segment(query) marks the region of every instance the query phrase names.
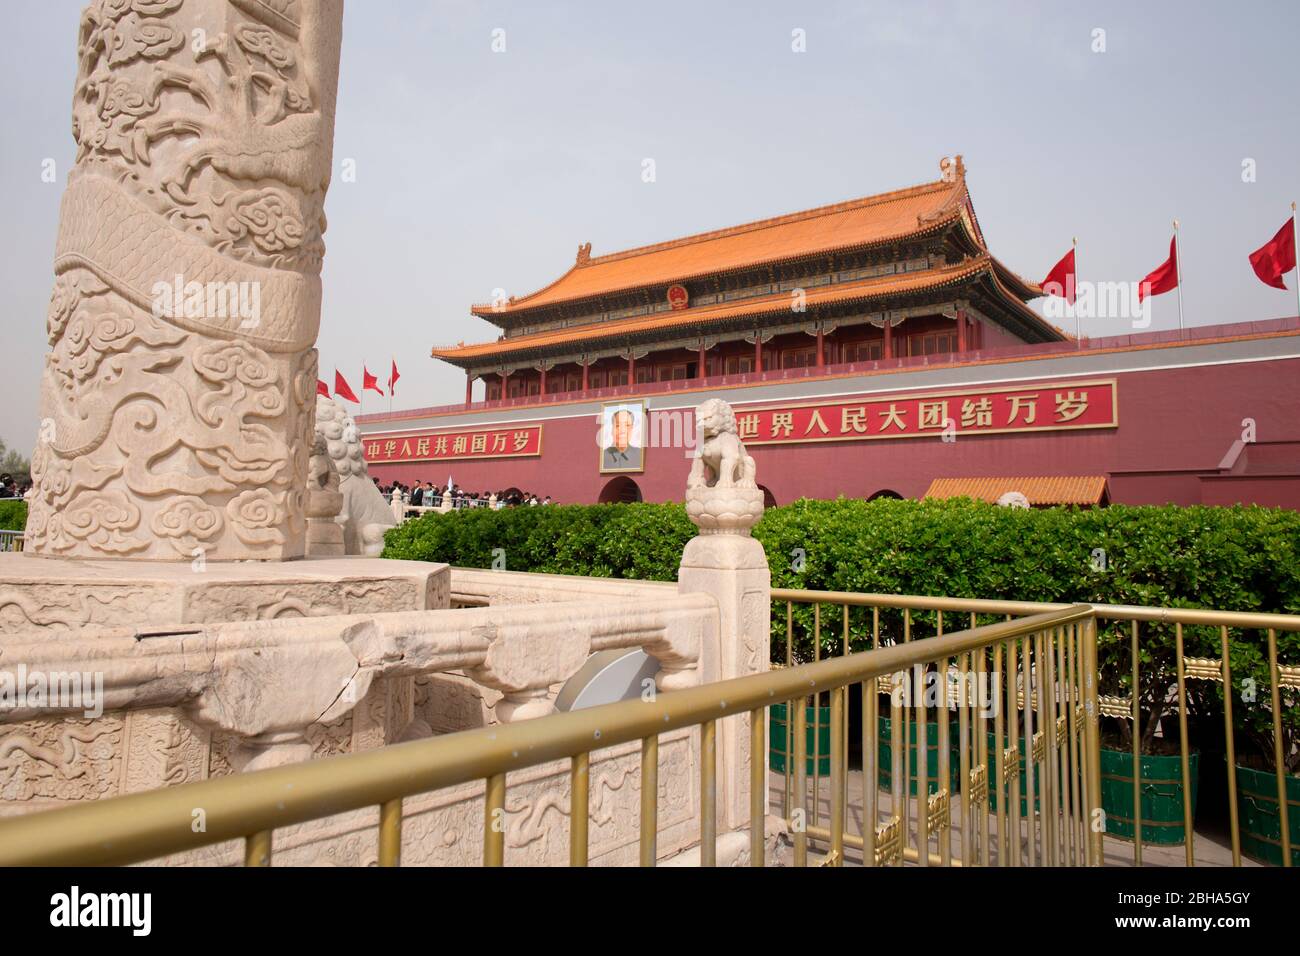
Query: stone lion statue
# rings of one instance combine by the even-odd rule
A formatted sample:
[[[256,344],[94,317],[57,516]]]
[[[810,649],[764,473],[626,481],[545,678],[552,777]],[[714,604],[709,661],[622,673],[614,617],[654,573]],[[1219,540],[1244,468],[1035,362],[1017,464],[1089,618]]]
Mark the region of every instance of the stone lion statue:
[[[756,467],[754,459],[748,454],[738,436],[735,415],[729,404],[719,399],[711,399],[701,404],[696,411],[696,420],[702,442],[699,455],[693,461],[687,484],[687,488],[756,488]]]
[[[339,477],[338,490],[343,494],[343,506],[337,520],[343,527],[344,554],[377,557],[382,552],[384,532],[397,523],[392,511],[370,478],[356,426],[345,410],[333,399],[317,395],[316,434],[322,438]]]

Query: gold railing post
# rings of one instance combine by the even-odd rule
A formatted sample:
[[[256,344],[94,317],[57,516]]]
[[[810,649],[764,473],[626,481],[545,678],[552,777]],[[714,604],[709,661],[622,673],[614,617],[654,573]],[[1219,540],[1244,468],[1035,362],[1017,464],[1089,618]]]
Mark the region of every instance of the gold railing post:
[[[978,830],[978,862],[984,866],[990,865],[990,828],[989,811],[990,775],[988,746],[989,738],[989,709],[998,707],[998,697],[995,679],[991,683],[988,676],[988,661],[987,648],[981,648],[974,652],[979,693],[984,695],[985,705],[981,706],[979,720],[973,723],[975,738],[974,755],[976,764],[980,767],[983,781],[982,794],[974,803],[974,809],[977,814],[976,826]],[[978,617],[972,613],[972,626],[978,626]]]
[[[862,748],[864,807],[862,834],[863,838],[863,866],[875,866],[876,831],[879,821],[879,770],[878,766],[879,690],[878,678],[871,677],[862,686]],[[879,646],[879,608],[872,608],[872,648],[876,650]]]
[[[910,699],[913,695],[909,694],[909,704],[903,708],[902,717],[903,726],[902,731],[903,743],[902,747],[903,767],[902,781],[903,785],[903,801],[901,809],[894,810],[901,820],[902,845],[906,847],[908,836],[911,830],[911,784],[914,772],[912,764],[914,759],[911,741],[915,719],[915,701]],[[911,611],[908,607],[904,612],[904,643],[911,643]],[[900,672],[905,680],[911,681],[911,667]]]
[[[784,729],[785,742],[784,749],[784,783],[785,787],[783,811],[788,820],[791,814],[793,791],[793,785],[791,751],[791,736],[793,724],[793,715],[788,712],[788,704]],[[788,669],[793,666],[793,602],[787,600],[786,629],[786,656],[785,665]]]
[[[1088,823],[1093,866],[1104,865],[1104,829],[1101,825],[1102,815],[1099,722],[1100,713],[1098,695],[1097,662],[1098,657],[1096,616],[1084,621],[1085,718],[1089,803]]]
[[[640,866],[645,867],[655,867],[657,862],[657,806],[658,788],[657,781],[658,759],[658,738],[656,734],[642,739],[641,764],[640,820]]]
[[[959,721],[959,787],[962,809],[961,863],[965,866],[973,865],[973,855],[975,828],[970,779],[971,766],[972,762],[970,748],[974,741],[971,729],[971,692],[969,680],[970,670],[968,654],[958,657],[959,695],[957,702]]]
[[[1227,625],[1221,627],[1221,646],[1227,773],[1231,843],[1233,866],[1239,867],[1241,863],[1238,800],[1236,780],[1235,747],[1233,721],[1233,689],[1231,676],[1230,651]]]
[[[900,847],[906,843],[906,808],[908,797],[907,763],[906,759],[907,741],[905,730],[905,711],[901,704],[904,681],[908,679],[905,671],[899,671],[891,675],[890,709],[891,719],[890,739],[891,743],[891,815],[898,823]],[[901,853],[894,858],[900,867],[903,862]]]
[[[1070,781],[1073,818],[1071,822],[1074,866],[1086,865],[1087,844],[1086,833],[1086,815],[1082,782],[1084,774],[1082,763],[1084,747],[1079,746],[1083,728],[1079,726],[1081,701],[1080,685],[1081,681],[1078,654],[1078,625],[1071,624],[1068,631],[1067,644],[1068,689],[1069,693],[1068,712],[1069,718],[1068,723],[1070,759],[1072,771]]]
[[[500,867],[504,865],[505,810],[506,777],[503,772],[487,777],[484,801],[484,865],[490,867]]]
[[[1026,635],[1021,641],[1023,668],[1022,692],[1024,696],[1023,716],[1024,736],[1024,763],[1026,782],[1025,789],[1026,859],[1029,867],[1037,866],[1037,801],[1036,785],[1039,781],[1033,752],[1034,730],[1034,711],[1032,677],[1033,661],[1031,636]]]
[[[764,867],[765,843],[765,815],[767,779],[767,753],[765,745],[765,708],[759,707],[751,711],[750,767],[751,771],[750,788],[750,866]]]
[[[1014,764],[1008,770],[1008,810],[1010,815],[1009,830],[1009,853],[1007,865],[1017,867],[1021,865],[1021,854],[1020,771],[1022,765],[1020,753],[1019,669],[1016,640],[1006,641],[1006,678],[1008,718],[1007,729],[1008,733],[1007,750]]]
[[[717,805],[716,780],[716,740],[717,720],[708,720],[700,725],[700,754],[701,764],[700,787],[701,811],[700,835],[701,847],[701,867],[712,867],[716,865],[716,809]]]
[[[914,664],[909,678],[912,682],[913,706],[916,716],[916,781],[917,837],[918,865],[924,867],[929,865],[929,840],[928,785],[928,728],[925,686],[926,682],[927,664]]]
[[[949,868],[952,864],[951,831],[955,798],[952,785],[950,745],[950,726],[948,702],[949,660],[943,657],[937,664],[939,681],[938,706],[938,793],[941,801],[946,801],[947,806],[946,819],[941,815],[937,837],[941,865]]]
[[[1270,628],[1267,633],[1270,670],[1274,740],[1274,755],[1281,830],[1282,867],[1292,867],[1286,768],[1284,761],[1282,727],[1281,723],[1280,674],[1277,656],[1276,630]]]
[[[1183,797],[1185,840],[1185,859],[1187,867],[1194,866],[1193,827],[1193,816],[1191,807],[1190,766],[1188,744],[1188,731],[1183,628],[1181,623],[1175,623],[1177,691],[1179,718],[1181,769],[1183,788]]]
[[[807,796],[807,732],[806,697],[801,697],[788,703],[787,707],[795,709],[794,722],[794,788],[798,798],[796,807],[792,809],[790,825],[794,833],[794,866],[799,867],[807,866],[808,818],[806,806]]]
[[[1140,753],[1142,734],[1139,688],[1139,622],[1135,620],[1131,625],[1131,706],[1134,824],[1134,865],[1142,867],[1142,819],[1141,796],[1141,757]]]
[[[1008,812],[1006,794],[1006,779],[1004,735],[1004,701],[999,700],[995,709],[994,726],[994,747],[995,777],[993,789],[996,805],[998,866],[1003,867],[1008,866],[1008,839],[1007,826]],[[1000,691],[1003,681],[1003,646],[1000,642],[994,649],[993,673],[991,679],[992,685]]]
[[[1061,635],[1061,628],[1054,628],[1045,635],[1039,658],[1045,668],[1043,681],[1040,685],[1040,699],[1047,699],[1045,731],[1048,772],[1049,793],[1045,805],[1050,806],[1050,865],[1060,866],[1065,864],[1065,855],[1062,825],[1065,819],[1061,799],[1062,766],[1057,729],[1059,706],[1059,690],[1056,669],[1056,651]]]
[[[245,840],[244,866],[249,867],[270,867],[272,857],[272,830],[262,830],[249,835]]]
[[[1045,866],[1055,865],[1055,833],[1056,817],[1053,799],[1054,791],[1051,770],[1054,763],[1051,747],[1052,736],[1049,732],[1048,704],[1047,699],[1049,685],[1045,683],[1045,668],[1044,655],[1045,645],[1050,648],[1051,634],[1040,632],[1032,638],[1035,665],[1033,685],[1037,699],[1037,725],[1043,742],[1042,757],[1038,767],[1039,797],[1037,801],[1037,819],[1041,837],[1039,861]]]
[[[382,867],[396,867],[400,865],[401,838],[402,832],[402,797],[382,803],[380,810],[379,839],[379,855],[378,864]]]
[[[813,798],[811,816],[812,825],[818,828],[820,820],[820,788],[821,780],[820,765],[821,721],[820,692],[812,694],[813,722],[812,748],[813,752]],[[820,604],[814,603],[814,662],[821,661],[820,628]]]
[[[844,728],[845,705],[847,689],[840,686],[831,692],[830,730],[831,734],[830,748],[832,757],[830,786],[831,792],[831,865],[837,867],[843,866],[844,848],[845,796],[844,782],[846,775],[846,744]]]
[[[588,863],[589,768],[590,753],[581,753],[571,758],[570,784],[571,789],[570,810],[570,865],[574,867],[586,867]]]

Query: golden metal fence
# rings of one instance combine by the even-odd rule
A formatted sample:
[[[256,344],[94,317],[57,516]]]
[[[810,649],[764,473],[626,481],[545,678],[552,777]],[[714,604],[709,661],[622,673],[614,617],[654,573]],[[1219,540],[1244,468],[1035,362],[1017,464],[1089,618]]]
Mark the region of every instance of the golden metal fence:
[[[1300,809],[1287,767],[1298,759],[1296,728],[1300,720],[1300,666],[1279,662],[1278,635],[1300,633],[1300,616],[1092,604],[1093,620],[1067,627],[1063,638],[1008,640],[948,664],[951,674],[937,686],[980,684],[997,674],[1004,689],[990,719],[958,706],[955,750],[950,747],[951,721],[939,719],[933,745],[926,734],[932,720],[950,707],[904,705],[887,678],[865,681],[861,689],[861,827],[847,842],[880,860],[896,858],[898,837],[904,837],[903,859],[947,863],[951,857],[951,811],[958,794],[929,779],[928,753],[938,750],[938,781],[950,781],[951,760],[956,759],[961,827],[958,864],[1088,862],[1091,844],[1120,832],[1131,845],[1131,863],[1144,863],[1144,831],[1162,825],[1143,816],[1144,794],[1167,784],[1182,805],[1183,863],[1244,862],[1233,701],[1247,689],[1233,678],[1232,657],[1258,661],[1269,686],[1251,689],[1259,725],[1271,733],[1273,794],[1251,794],[1255,815],[1274,822],[1248,835],[1258,851],[1275,854],[1280,865],[1292,866],[1291,820]],[[955,621],[972,628],[990,618],[1007,620],[1068,609],[1069,605],[936,597],[773,589],[775,619],[784,607],[786,667],[800,669],[796,645],[814,662],[868,642],[871,649],[916,643],[922,617],[928,644]],[[809,795],[790,764],[812,773],[812,819],[807,836],[838,853],[835,837],[818,821],[820,807],[844,804],[844,780],[835,781],[823,800],[823,712],[829,717],[831,761],[836,765],[848,762],[849,709],[832,698],[829,705],[795,715],[811,722],[809,767],[784,752],[784,803],[787,815],[804,807]],[[1217,859],[1198,856],[1193,797],[1197,781],[1188,720],[1221,720],[1228,838]],[[1129,776],[1105,774],[1108,785],[1131,785],[1132,817],[1125,817],[1092,797],[1103,782],[1089,783],[1101,744],[1087,739],[1099,717],[1129,736]],[[1158,778],[1143,770],[1143,729],[1149,742],[1154,728],[1168,746],[1176,742],[1178,770],[1174,778]],[[1078,673],[1096,655],[1099,627],[1115,672]],[[1162,658],[1143,637],[1142,628],[1172,630],[1172,651]],[[1061,818],[1045,825],[1040,807],[1031,812],[1023,792],[1060,809]],[[1186,652],[1189,630],[1218,654],[1199,657]],[[1188,682],[1217,685],[1217,695],[1199,694],[1199,715]],[[1093,673],[1119,691],[1109,695],[1085,689]],[[889,814],[881,810],[879,786],[888,777]],[[874,736],[885,729],[879,707],[889,709],[887,744]],[[1077,819],[1079,803],[1098,814],[1095,820]],[[893,764],[886,771],[876,765],[887,746]],[[902,790],[926,793],[926,810]],[[1061,680],[1072,699],[1068,705],[1060,699]],[[1086,712],[1094,693],[1098,714]],[[908,833],[915,832],[916,846],[906,846]],[[1114,850],[1105,862],[1123,862]]]
[[[829,694],[832,708],[832,805],[824,826],[815,810],[813,822],[791,812],[795,863],[807,864],[809,840],[826,840],[829,864],[844,865],[846,848],[864,847],[864,862],[954,862],[945,832],[954,807],[953,794],[930,799],[924,769],[919,769],[918,809],[910,814],[908,800],[895,800],[895,819],[856,842],[846,830],[844,716],[850,687],[859,686],[868,698],[889,675],[963,668],[999,671],[1005,655],[1024,654],[1023,673],[1008,665],[1008,691],[1014,692],[1021,672],[1026,691],[1042,710],[1048,751],[1055,755],[1061,734],[1069,736],[1069,757],[1045,766],[1051,787],[1028,811],[1043,833],[1041,858],[1032,852],[1027,862],[1100,863],[1100,833],[1085,827],[1098,798],[1095,631],[1092,609],[1078,605],[774,671],[657,695],[652,701],[636,700],[122,797],[0,821],[0,865],[110,865],[144,861],[234,839],[244,839],[246,866],[272,862],[275,829],[367,807],[381,808],[377,838],[380,865],[395,866],[400,860],[403,797],[484,780],[483,864],[497,867],[505,861],[505,809],[508,773],[566,758],[571,762],[570,863],[586,865],[590,753],[624,743],[641,741],[640,860],[644,866],[656,863],[658,738],[678,728],[700,728],[700,854],[703,865],[715,863],[718,720],[741,713],[750,715],[750,863],[764,865],[768,780],[764,718],[772,704],[784,702],[802,716],[808,695]],[[962,845],[963,862],[1010,862],[1021,858],[1021,845],[1006,846],[1011,829],[1001,828],[978,848]],[[1000,775],[1018,762],[1014,745],[1021,723],[998,726],[995,747]],[[803,723],[797,718],[793,755],[800,775],[808,758]],[[1026,752],[1038,761],[1036,724],[1025,718]],[[1018,778],[1013,772],[1005,783],[1013,797],[1010,819],[1019,821]],[[206,830],[194,832],[191,814],[198,805],[205,809]],[[966,741],[974,725],[967,713],[959,732]],[[937,854],[928,850],[932,835],[938,838]],[[916,839],[908,835],[914,817]]]

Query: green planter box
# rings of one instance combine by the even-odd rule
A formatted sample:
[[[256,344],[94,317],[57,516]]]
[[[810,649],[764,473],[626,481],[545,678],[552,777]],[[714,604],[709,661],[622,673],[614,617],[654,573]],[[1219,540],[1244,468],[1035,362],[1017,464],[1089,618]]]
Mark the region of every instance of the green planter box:
[[[805,710],[806,722],[806,773],[810,776],[819,773],[824,776],[829,776],[831,767],[830,752],[830,708],[806,706]],[[787,732],[787,703],[772,704],[769,710],[769,754],[770,766],[773,771],[785,773],[788,758],[793,765],[793,748],[792,735]],[[818,731],[818,743],[816,762],[814,758],[814,734]],[[815,721],[820,721],[820,728],[816,726]],[[787,741],[791,741],[791,746],[787,749]]]
[[[878,782],[880,789],[891,790],[893,769],[892,732],[891,719],[879,715],[877,740],[878,764]],[[939,785],[939,724],[929,719],[926,726],[927,772],[927,789],[929,793],[937,792]],[[917,792],[917,726],[914,720],[909,719],[906,725],[908,733],[908,793],[914,796]],[[955,793],[959,787],[960,771],[958,744],[958,723],[954,721],[949,725],[950,773],[949,793]]]
[[[1278,866],[1282,865],[1281,826],[1275,773],[1236,766],[1239,818],[1242,851],[1253,859]],[[1300,866],[1300,776],[1286,776],[1286,790],[1292,866]]]
[[[1155,845],[1179,845],[1185,843],[1181,757],[1177,755],[1144,755],[1140,757],[1142,837],[1144,843]],[[1131,840],[1134,834],[1132,752],[1102,748],[1100,752],[1102,801],[1108,835]],[[1199,754],[1192,752],[1189,757],[1189,773],[1193,816],[1196,809]],[[1276,804],[1275,789],[1272,803]]]

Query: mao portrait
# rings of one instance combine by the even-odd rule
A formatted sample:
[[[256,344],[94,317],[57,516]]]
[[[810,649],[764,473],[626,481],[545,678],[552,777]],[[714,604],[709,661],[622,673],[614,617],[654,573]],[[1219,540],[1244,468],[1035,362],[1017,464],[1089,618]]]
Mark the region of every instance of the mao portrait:
[[[600,473],[629,472],[640,472],[644,470],[644,426],[645,408],[643,402],[620,402],[602,405],[600,439]]]

